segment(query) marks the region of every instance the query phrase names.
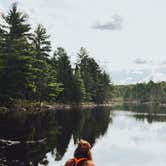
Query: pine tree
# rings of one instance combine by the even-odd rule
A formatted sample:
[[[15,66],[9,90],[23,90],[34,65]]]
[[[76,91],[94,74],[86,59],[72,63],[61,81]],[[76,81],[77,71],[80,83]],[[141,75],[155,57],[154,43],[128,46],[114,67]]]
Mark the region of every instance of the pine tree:
[[[106,73],[102,71],[100,67],[97,63],[94,58],[89,57],[89,55],[86,49],[85,48],[81,48],[79,53],[78,54],[79,59],[77,63],[77,64],[79,67],[81,75],[82,78],[85,86],[86,94],[86,101],[92,101],[96,103],[102,103],[109,99],[110,98],[110,94],[112,89],[111,86],[109,77]]]
[[[109,76],[105,71],[100,73],[97,85],[96,90],[95,102],[98,103],[104,103],[110,100],[112,96],[113,88],[113,86],[111,85]]]
[[[73,100],[78,103],[85,101],[86,96],[86,92],[84,82],[81,76],[80,70],[77,65],[75,70],[74,77],[74,81],[73,96]]]
[[[0,26],[0,103],[3,104],[4,104],[5,97],[3,93],[2,93],[4,85],[3,79],[5,74],[6,63],[5,60],[6,60],[5,57],[5,51],[6,43],[5,38],[6,32],[3,27],[5,26],[1,25]]]
[[[46,30],[42,25],[38,25],[34,33],[30,33],[31,27],[27,22],[28,16],[22,12],[18,11],[17,4],[13,3],[9,11],[5,16],[3,13],[0,28],[0,101],[4,100],[8,103],[14,99],[23,99],[36,100],[41,102],[45,100],[49,101],[52,100],[56,101],[57,100],[64,103],[69,102],[81,102],[88,101],[86,102],[104,103],[110,96],[111,88],[109,76],[103,71],[95,60],[96,59],[90,57],[86,49],[82,47],[78,55],[79,58],[75,69],[72,69],[70,60],[65,50],[61,47],[56,50],[53,57],[50,57],[51,47],[51,43]],[[156,86],[156,92],[158,89]]]
[[[67,55],[67,54],[63,48],[60,47],[55,51],[54,56],[54,65],[55,63],[57,74],[56,72],[57,77],[57,81],[62,83],[64,85],[62,86],[64,90],[63,91],[58,97],[58,99],[59,101],[64,103],[68,102],[72,102],[73,100],[73,94],[72,94],[74,86],[73,81],[74,81],[73,76],[73,74],[69,58]]]
[[[33,65],[35,69],[34,72],[35,77],[34,79],[35,87],[36,87],[34,92],[35,94],[35,99],[36,99],[41,102],[41,101],[46,100],[56,100],[56,98],[58,95],[62,90],[59,83],[56,82],[56,74],[54,69],[52,68],[49,57],[49,54],[51,50],[51,43],[49,40],[49,34],[48,36],[46,30],[42,25],[38,25],[38,26],[33,35],[31,39],[33,41],[32,44],[34,51],[34,60],[35,58]]]
[[[33,44],[35,48],[35,58],[41,60],[47,60],[49,56],[49,54],[51,50],[51,42],[49,40],[50,36],[46,34],[48,33],[47,32],[46,29],[42,26],[44,25],[39,24],[36,29],[34,33],[32,38],[31,39],[33,40]]]
[[[5,56],[4,57],[6,44],[5,38],[6,32],[3,28],[3,25],[0,24],[0,77],[2,77],[2,74],[4,66],[4,58]]]
[[[91,94],[92,90],[93,80],[91,72],[89,70],[88,64],[89,56],[87,50],[85,48],[81,47],[80,52],[78,54],[78,60],[77,65],[78,65],[80,70],[81,76],[84,82],[86,93],[85,101],[90,102],[88,101],[92,101],[92,92]]]
[[[3,70],[3,76],[1,84],[1,89],[2,87],[1,93],[9,96],[13,98],[28,98],[28,94],[32,89],[30,80],[32,75],[31,71],[31,66],[30,64],[32,60],[32,57],[30,53],[28,39],[30,27],[30,25],[26,23],[27,21],[27,15],[23,14],[23,13],[18,11],[16,2],[14,3],[9,11],[7,15],[3,15],[3,21],[5,22],[6,28],[5,28],[7,33],[5,36],[5,47],[3,55],[4,57],[5,66]]]

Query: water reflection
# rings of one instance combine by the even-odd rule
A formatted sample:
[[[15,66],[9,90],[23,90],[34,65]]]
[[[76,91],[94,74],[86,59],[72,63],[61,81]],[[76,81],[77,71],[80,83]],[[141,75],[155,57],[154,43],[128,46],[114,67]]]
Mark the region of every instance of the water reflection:
[[[140,114],[132,115],[138,120],[140,120],[145,121],[145,119],[148,123],[157,122],[166,122],[166,115],[156,114],[151,114],[147,113],[149,114]]]
[[[94,147],[93,149],[96,165],[101,165],[105,166],[114,165],[120,166],[135,165],[135,166],[140,165],[153,166],[147,162],[153,157],[155,165],[159,161],[162,163],[166,162],[161,159],[162,156],[166,158],[165,147],[165,142],[166,136],[165,132],[166,126],[166,109],[151,105],[152,106],[142,105],[129,105],[125,104],[125,105],[110,109],[111,108],[103,108],[76,110],[69,110],[49,111],[34,113],[35,112],[0,113],[0,165],[7,166],[34,166],[45,165],[43,166],[63,165],[66,160],[71,157],[74,149],[74,144],[78,142],[79,138],[83,138],[89,141]],[[156,155],[157,152],[161,153],[163,155]],[[153,156],[158,156],[158,159],[157,159]]]
[[[162,113],[160,114],[165,114],[166,112],[166,108],[158,105],[159,104],[135,104],[129,103],[131,104],[127,103],[123,103],[125,104],[115,106],[111,109],[116,110],[128,110],[133,112],[142,113],[146,113],[144,112],[148,113],[152,114],[151,113],[155,114],[155,113],[157,114]]]
[[[113,110],[117,109],[115,110],[121,110],[130,111],[130,115],[131,115],[137,120],[145,121],[145,119],[148,123],[157,122],[166,122],[166,108],[155,104],[148,105],[146,104],[129,104],[125,103],[125,104],[112,108]]]
[[[48,165],[49,162],[46,155],[48,152],[51,153],[55,160],[61,160],[65,153],[72,137],[76,144],[79,138],[83,138],[89,141],[94,146],[96,139],[105,134],[111,121],[110,116],[110,112],[108,108],[98,108],[90,110],[74,110],[66,111],[62,110],[58,111],[51,111],[36,113],[30,113],[26,112],[22,113],[1,113],[0,118],[0,164],[5,166],[6,165],[11,166],[9,165],[15,166],[24,165],[28,166],[32,165],[37,166],[40,162],[40,165]],[[5,141],[7,140],[13,140],[11,141]]]
[[[158,117],[158,113],[153,115],[152,123],[148,123],[146,116],[139,116],[142,114],[149,116],[147,111],[143,113],[137,112],[133,112],[125,110],[112,110],[112,124],[110,125],[106,135],[100,141],[96,143],[93,149],[93,153],[96,165],[111,166],[109,165],[122,166],[129,166],[127,165],[136,166],[141,166],[139,165],[148,166],[157,166],[155,165],[165,166],[166,160],[166,142],[165,144],[166,136],[166,123]],[[136,119],[137,115],[138,115],[140,119]],[[163,118],[166,118],[163,114]]]

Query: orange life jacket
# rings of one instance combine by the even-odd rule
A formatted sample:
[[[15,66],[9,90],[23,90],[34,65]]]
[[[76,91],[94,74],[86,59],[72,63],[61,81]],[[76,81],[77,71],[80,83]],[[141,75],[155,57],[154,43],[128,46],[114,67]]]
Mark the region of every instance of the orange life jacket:
[[[75,166],[78,166],[79,162],[84,161],[88,160],[86,159],[88,158],[82,158],[76,159],[78,158],[73,158],[74,162],[75,162]]]

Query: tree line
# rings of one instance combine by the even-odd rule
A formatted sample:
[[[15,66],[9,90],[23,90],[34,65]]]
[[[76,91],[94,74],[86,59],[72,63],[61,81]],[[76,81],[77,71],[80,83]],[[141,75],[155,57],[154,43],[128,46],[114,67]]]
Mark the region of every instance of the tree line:
[[[135,85],[129,85],[117,86],[116,89],[116,95],[119,96],[123,97],[124,100],[132,101],[134,100],[140,102],[149,102],[162,103],[166,103],[166,82],[163,81],[163,82],[156,83],[151,80],[147,83],[138,83]]]
[[[9,104],[18,99],[23,99],[33,101],[52,101],[66,103],[77,102],[75,103],[86,102],[103,103],[110,99],[112,88],[111,82],[109,76],[89,54],[87,50],[82,47],[77,55],[77,61],[74,66],[72,65],[69,57],[64,48],[60,47],[57,48],[52,55],[52,49],[50,39],[50,35],[47,34],[46,28],[42,25],[38,25],[34,32],[28,22],[28,15],[19,11],[16,3],[13,3],[8,12],[1,15],[0,24],[0,98],[1,104],[7,103]]]

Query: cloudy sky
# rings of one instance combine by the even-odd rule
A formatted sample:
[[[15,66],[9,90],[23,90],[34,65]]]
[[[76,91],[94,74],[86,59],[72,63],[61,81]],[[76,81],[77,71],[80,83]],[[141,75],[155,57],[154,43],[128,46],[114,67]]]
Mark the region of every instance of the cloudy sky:
[[[51,35],[51,39],[53,48],[60,46],[64,47],[73,61],[76,57],[76,54],[79,50],[81,46],[87,48],[91,56],[95,57],[98,62],[109,72],[114,83],[124,84],[133,83],[147,79],[166,80],[166,1],[164,0],[18,0],[19,8],[29,15],[29,22],[31,23],[33,28],[39,23],[43,24]],[[12,1],[14,0],[0,0],[0,11],[7,11]]]

